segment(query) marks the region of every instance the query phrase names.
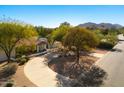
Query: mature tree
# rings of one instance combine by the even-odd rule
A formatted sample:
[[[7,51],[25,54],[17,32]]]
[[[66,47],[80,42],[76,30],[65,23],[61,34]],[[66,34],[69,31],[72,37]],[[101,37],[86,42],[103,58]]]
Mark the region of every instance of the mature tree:
[[[36,36],[37,34],[34,28],[32,28],[34,27],[30,25],[26,25],[22,24],[24,25],[18,23],[12,22],[1,22],[0,25],[0,47],[5,53],[7,57],[8,61],[8,63],[10,62],[11,54],[13,50],[17,44],[20,40],[29,38],[33,36]]]
[[[117,42],[117,35],[111,34],[109,34],[105,36],[106,42],[108,42],[112,44],[113,45],[115,45]]]
[[[41,37],[45,37],[46,38],[50,33],[51,35],[51,33],[53,29],[49,28],[46,28],[42,26],[37,26],[39,27],[35,27],[37,32],[38,32],[40,38]]]
[[[66,35],[70,28],[70,26],[66,25],[61,25],[61,26],[53,31],[51,35],[51,39],[52,39],[54,43],[54,41],[58,41],[62,42],[65,35]]]
[[[76,51],[76,56],[77,54],[76,58],[76,62],[79,63],[79,57],[80,51],[84,51],[89,50],[92,48],[96,47],[97,43],[98,45],[98,40],[94,33],[92,33],[92,32],[88,30],[83,28],[76,27],[71,29],[70,30],[67,34],[64,39],[64,45],[70,49],[72,49]]]
[[[91,31],[95,34],[96,34],[96,35],[99,39],[99,41],[103,39],[104,37],[104,36],[101,31],[101,30],[98,29],[96,30]]]
[[[124,27],[123,27],[118,30],[118,34],[123,34],[124,36]]]
[[[42,26],[39,26],[35,27],[35,28],[38,33],[39,37],[46,38],[47,38],[48,42],[50,47],[52,47],[52,42],[53,44],[52,40],[53,42],[52,38],[52,34],[51,34],[54,29],[52,28],[46,28]]]
[[[70,26],[70,23],[66,22],[62,22],[64,23],[61,23],[59,27],[64,26]]]

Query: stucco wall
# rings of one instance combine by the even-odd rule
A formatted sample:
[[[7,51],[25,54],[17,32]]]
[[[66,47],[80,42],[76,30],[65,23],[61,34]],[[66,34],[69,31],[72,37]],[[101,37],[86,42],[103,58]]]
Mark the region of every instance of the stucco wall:
[[[4,52],[4,50],[3,52],[0,48],[0,61],[8,60],[7,59],[7,58]],[[11,55],[11,57],[15,57],[15,51],[13,51]]]

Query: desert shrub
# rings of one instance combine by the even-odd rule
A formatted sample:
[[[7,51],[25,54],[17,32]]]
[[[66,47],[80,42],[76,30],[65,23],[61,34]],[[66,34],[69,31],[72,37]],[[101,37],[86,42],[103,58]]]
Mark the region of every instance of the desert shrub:
[[[114,45],[116,45],[118,41],[117,37],[117,33],[112,31],[110,32],[106,35],[103,37],[102,38],[100,41],[99,46],[98,44],[98,48],[107,49],[112,49]]]
[[[100,45],[99,43],[98,48],[105,49],[112,49],[114,45],[115,44],[113,44],[110,42],[100,42]]]
[[[83,81],[83,85],[86,86],[99,86],[103,83],[103,79],[104,80],[106,76],[106,72],[102,69],[96,66],[94,66],[89,70],[91,71],[88,71],[85,75],[85,77],[83,77],[79,80]]]
[[[17,58],[17,63],[18,61],[19,65],[24,65],[29,59],[29,57],[25,56],[21,56],[23,57]]]
[[[89,70],[85,71],[87,70],[82,70],[82,73],[81,73],[75,78],[59,77],[57,74],[57,78],[58,82],[57,82],[59,86],[63,86],[66,87],[64,86],[79,87],[97,87],[101,86],[104,82],[104,81],[107,77],[107,74],[104,70],[97,66],[92,66]]]
[[[19,61],[19,65],[23,65],[27,62],[25,58],[22,58],[20,62]]]
[[[12,87],[14,84],[11,82],[7,82],[9,83],[6,83],[5,87]]]
[[[106,72],[104,70],[97,66],[92,66],[94,67],[90,67],[92,68],[88,71],[83,73],[77,78],[76,79],[77,82],[73,83],[72,86],[75,87],[97,87],[103,84],[104,78],[105,80],[107,75]]]
[[[23,45],[16,48],[16,55],[17,57],[21,57],[23,55],[28,55],[34,53],[36,51],[35,46],[36,45],[29,45],[31,46]]]
[[[1,70],[0,71],[0,78],[4,78],[8,77],[12,75],[16,72],[17,68],[17,63],[8,63],[7,65],[3,66]]]

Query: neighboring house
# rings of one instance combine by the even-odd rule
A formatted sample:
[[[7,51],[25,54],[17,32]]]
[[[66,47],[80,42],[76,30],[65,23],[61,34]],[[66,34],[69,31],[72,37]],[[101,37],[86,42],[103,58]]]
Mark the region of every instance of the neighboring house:
[[[41,52],[46,49],[48,48],[48,43],[47,38],[34,38],[36,39],[28,40],[24,40],[17,44],[19,45],[16,46],[20,46],[21,44],[25,44],[29,45],[34,44],[36,45],[36,50],[37,52]],[[4,61],[8,59],[7,58],[6,55],[2,49],[0,49],[0,61]],[[15,50],[16,49],[14,49],[11,54],[11,57],[14,58],[15,58],[16,55]]]
[[[7,60],[7,59],[6,55],[2,49],[0,49],[0,62],[3,61]],[[15,58],[15,51],[12,51],[11,56],[13,58]]]
[[[48,48],[48,42],[47,38],[39,38],[36,43],[36,48],[37,52],[39,52],[43,51],[43,50]]]
[[[25,45],[28,46],[35,45],[36,47],[35,48],[37,52],[42,52],[43,50],[48,48],[48,42],[47,38],[43,38],[33,37],[33,38],[21,40],[18,44],[17,46]]]

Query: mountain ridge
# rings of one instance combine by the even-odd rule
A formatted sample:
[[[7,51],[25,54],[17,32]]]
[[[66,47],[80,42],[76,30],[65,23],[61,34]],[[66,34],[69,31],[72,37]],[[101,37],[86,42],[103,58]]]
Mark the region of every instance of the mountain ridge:
[[[79,24],[78,27],[82,27],[94,29],[98,28],[101,29],[113,29],[111,28],[115,29],[119,29],[123,27],[124,27],[124,26],[123,26],[119,24],[105,23],[97,23],[99,24],[91,22],[86,22],[88,23]]]

